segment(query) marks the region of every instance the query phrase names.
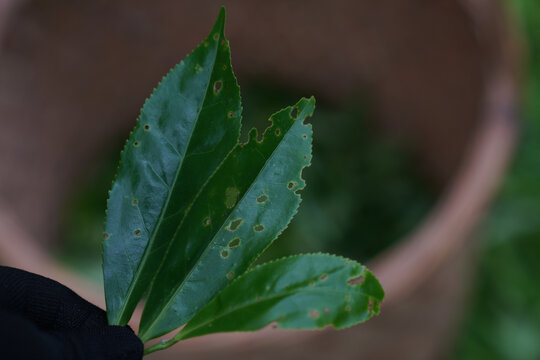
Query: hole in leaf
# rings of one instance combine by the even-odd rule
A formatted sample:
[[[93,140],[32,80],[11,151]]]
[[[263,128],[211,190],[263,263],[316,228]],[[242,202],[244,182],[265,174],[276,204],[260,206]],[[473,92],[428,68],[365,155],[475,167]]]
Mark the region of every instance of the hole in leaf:
[[[280,136],[281,132],[279,128],[275,130],[275,134],[276,136]]]
[[[235,188],[230,187],[225,190],[225,203],[226,207],[230,209],[234,207],[237,201],[238,195],[240,194],[239,190]]]
[[[239,227],[243,221],[243,220],[244,219],[240,218],[232,221],[231,222],[229,226],[229,230],[232,231],[236,231]]]
[[[258,232],[262,232],[264,230],[264,226],[261,224],[257,224],[259,225],[256,225],[253,227],[254,231]]]
[[[225,259],[226,258],[229,256],[229,251],[227,250],[222,250],[220,256]]]
[[[149,131],[150,129],[150,125],[146,124],[145,123],[144,128],[145,131]]]
[[[327,274],[322,274],[319,278],[319,280],[323,281],[323,280],[327,279]]]
[[[228,247],[232,249],[237,247],[240,246],[241,242],[241,239],[239,238],[234,238],[228,243]]]
[[[133,144],[134,147],[138,147],[140,144],[140,142],[139,141],[135,141]]]
[[[309,312],[309,316],[312,318],[318,318],[319,316],[319,312],[315,310],[313,310]]]
[[[303,160],[307,160],[307,156],[302,157],[305,159]]]
[[[217,94],[221,89],[223,84],[222,81],[216,81],[214,84],[214,89],[213,87],[214,94]]]
[[[206,227],[209,226],[211,224],[211,220],[210,217],[205,217],[207,218],[204,218],[202,222],[204,224],[202,225]]]
[[[137,229],[132,233],[136,236],[140,236],[142,232],[140,231],[142,230]]]
[[[232,280],[234,277],[234,272],[232,271],[228,273],[227,272],[226,277],[228,280]]]
[[[297,183],[296,182],[292,182],[292,181],[288,183],[287,187],[290,191],[291,190],[295,187]]]
[[[228,118],[234,118],[235,114],[233,111],[229,111],[227,115]]]
[[[303,134],[302,137],[305,141],[307,139],[307,135],[305,134]]]
[[[359,284],[362,284],[364,280],[364,277],[362,276],[348,280],[348,285],[351,286],[355,286]]]
[[[263,203],[267,201],[268,200],[268,196],[264,194],[260,196],[255,200],[259,203]]]
[[[298,109],[299,108],[295,107],[291,110],[290,115],[290,117],[293,119],[297,119],[298,115]]]

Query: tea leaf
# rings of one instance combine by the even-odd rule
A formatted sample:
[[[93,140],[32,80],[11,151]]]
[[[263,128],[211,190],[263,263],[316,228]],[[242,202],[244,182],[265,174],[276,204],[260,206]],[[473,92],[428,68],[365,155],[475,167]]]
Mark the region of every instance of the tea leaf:
[[[314,112],[315,99],[301,99],[295,106],[281,110],[270,118],[272,125],[266,129],[261,141],[257,141],[257,131],[252,129],[248,143],[237,145],[205,186],[185,216],[178,230],[149,292],[141,321],[139,335],[144,342],[173,330],[188,321],[221,290],[236,277],[244,272],[252,263],[286,227],[295,213],[301,200],[298,191],[304,188],[305,183],[301,176],[302,169],[311,163],[311,124],[304,124],[304,120]]]
[[[108,319],[111,324],[127,324],[137,303],[147,289],[163,258],[172,237],[201,188],[238,141],[241,111],[239,87],[231,69],[229,45],[224,35],[225,12],[223,8],[208,38],[165,76],[143,107],[136,127],[124,147],[118,172],[109,195],[104,238],[103,268]]]
[[[362,322],[379,313],[380,304],[384,296],[384,292],[376,278],[363,266],[354,261],[336,256],[323,254],[309,254],[285,258],[259,266],[245,273],[219,294],[192,319],[173,339],[147,349],[147,353],[170,346],[180,340],[213,333],[231,331],[251,331],[263,328],[274,321],[277,328],[288,329],[319,329],[329,325],[339,329]]]

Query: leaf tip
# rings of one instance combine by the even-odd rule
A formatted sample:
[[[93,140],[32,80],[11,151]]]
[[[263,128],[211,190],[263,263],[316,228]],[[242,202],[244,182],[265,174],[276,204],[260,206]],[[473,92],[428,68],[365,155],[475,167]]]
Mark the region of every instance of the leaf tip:
[[[222,34],[224,30],[225,23],[226,17],[226,11],[225,6],[221,6],[218,16],[214,25],[214,31],[217,31]]]

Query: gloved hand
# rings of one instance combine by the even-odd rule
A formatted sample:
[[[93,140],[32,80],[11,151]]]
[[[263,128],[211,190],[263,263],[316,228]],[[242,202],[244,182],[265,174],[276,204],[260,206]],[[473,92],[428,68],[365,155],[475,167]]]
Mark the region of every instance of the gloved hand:
[[[104,311],[84,300],[68,288],[53,280],[21,270],[8,267],[0,266],[0,359],[12,360],[25,359],[107,360],[111,359],[138,360],[142,358],[143,344],[129,327],[108,326]]]

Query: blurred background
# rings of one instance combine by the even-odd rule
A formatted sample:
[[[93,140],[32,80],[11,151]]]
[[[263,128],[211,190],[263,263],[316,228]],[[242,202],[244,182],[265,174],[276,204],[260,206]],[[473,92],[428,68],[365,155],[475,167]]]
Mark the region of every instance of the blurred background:
[[[189,357],[197,359],[234,358],[334,359],[540,359],[540,162],[540,2],[533,0],[488,0],[272,1],[132,1],[0,0],[0,263],[40,273],[63,282],[94,303],[102,306],[101,243],[106,200],[122,147],[144,101],[161,77],[205,38],[223,2],[228,14],[226,33],[231,43],[233,67],[240,83],[244,106],[242,137],[254,126],[263,129],[270,114],[297,101],[300,96],[315,95],[313,163],[303,174],[308,183],[298,215],[260,261],[293,253],[321,251],[336,253],[365,262],[380,279],[387,293],[380,316],[362,325],[339,332],[278,332],[268,329],[259,333],[216,335],[190,340],[148,357],[158,359]]]

